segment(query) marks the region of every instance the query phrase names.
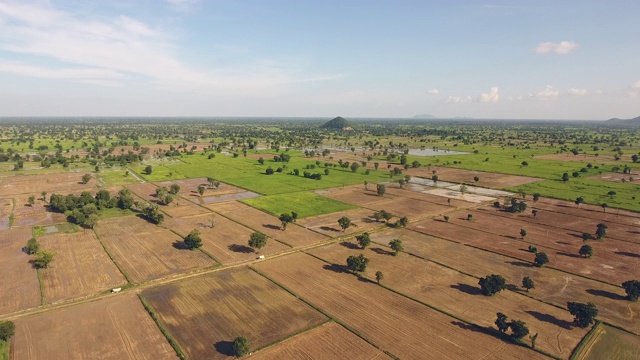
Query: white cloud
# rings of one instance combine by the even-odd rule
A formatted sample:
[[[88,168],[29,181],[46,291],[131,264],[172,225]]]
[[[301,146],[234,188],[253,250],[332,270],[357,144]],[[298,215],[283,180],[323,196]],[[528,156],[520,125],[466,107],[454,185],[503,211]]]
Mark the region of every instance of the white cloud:
[[[472,98],[469,96],[465,97],[453,96],[449,96],[445,101],[445,102],[450,103],[468,103],[472,101]]]
[[[562,41],[558,43],[550,42],[544,42],[539,44],[534,50],[535,53],[540,54],[554,53],[563,55],[568,54],[578,48],[578,43],[571,41]]]
[[[431,89],[426,92],[430,95],[438,95],[440,94],[440,90],[438,89]]]
[[[631,86],[632,89],[640,89],[640,81],[638,81],[633,84]]]
[[[569,90],[568,89],[568,94],[574,96],[583,96],[588,94],[588,90],[587,89],[583,89],[573,88]]]
[[[558,97],[559,95],[559,91],[554,89],[552,85],[547,85],[545,89],[535,94],[534,94],[530,96],[542,99],[554,99]]]
[[[480,100],[481,102],[490,103],[495,103],[499,102],[500,97],[499,92],[497,87],[491,87],[489,93],[482,93],[480,96]]]
[[[29,65],[19,62],[0,61],[0,71],[10,73],[27,76],[51,79],[66,80],[76,80],[82,82],[110,86],[118,85],[120,80],[124,79],[124,75],[115,71],[109,69],[91,68],[58,68],[56,69]]]

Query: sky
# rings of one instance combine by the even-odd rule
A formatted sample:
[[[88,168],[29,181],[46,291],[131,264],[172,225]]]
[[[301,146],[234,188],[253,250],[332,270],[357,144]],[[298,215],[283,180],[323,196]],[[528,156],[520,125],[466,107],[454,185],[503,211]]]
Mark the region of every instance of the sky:
[[[629,118],[640,116],[640,0],[497,1],[307,0],[276,1],[214,0],[56,1],[0,0],[0,116],[176,116],[355,117],[404,118],[426,113],[439,117],[465,117],[499,119],[560,119],[603,120],[614,117]]]

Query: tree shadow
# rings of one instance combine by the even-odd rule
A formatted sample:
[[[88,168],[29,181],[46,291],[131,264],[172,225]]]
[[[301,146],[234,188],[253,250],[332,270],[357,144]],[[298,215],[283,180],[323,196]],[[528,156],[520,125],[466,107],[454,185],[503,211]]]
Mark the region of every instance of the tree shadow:
[[[523,267],[532,267],[535,266],[531,263],[529,263],[521,261],[508,261],[505,263],[512,265],[512,266]]]
[[[530,310],[524,311],[529,314],[538,320],[543,322],[547,322],[561,327],[568,330],[572,329],[573,323],[565,320],[559,319],[554,316],[549,314],[544,314],[536,311]]]
[[[627,298],[624,296],[619,295],[615,293],[604,290],[596,289],[587,289],[586,292],[592,295],[605,297],[608,298],[615,300],[623,300]]]
[[[360,246],[351,242],[345,241],[344,241],[339,244],[349,249],[356,250],[356,249],[360,249]]]
[[[638,258],[640,258],[640,254],[633,253],[624,251],[616,251],[615,254],[626,256]]]
[[[228,246],[228,249],[231,251],[239,253],[251,253],[255,251],[252,248],[245,245],[237,244],[232,244]]]
[[[456,289],[464,293],[471,295],[480,295],[481,293],[480,289],[477,287],[466,284],[460,283],[457,284],[449,286],[454,289]]]
[[[172,245],[175,249],[182,250],[190,250],[188,246],[183,242],[185,241],[175,240]]]
[[[263,227],[274,230],[281,230],[281,227],[277,225],[267,224],[263,224]]]
[[[227,356],[235,356],[235,354],[233,346],[234,343],[231,341],[219,341],[214,344],[214,348],[221,354]]]
[[[582,234],[569,233],[565,233],[568,235],[578,239],[583,240],[582,235]]]
[[[582,258],[584,257],[578,254],[569,253],[565,252],[558,252],[555,254],[559,255],[574,258]]]
[[[338,232],[341,230],[328,226],[322,226],[320,229],[324,231],[329,231]]]
[[[323,265],[323,269],[335,272],[336,273],[350,273],[346,268],[340,265],[334,264],[325,264],[327,265]]]
[[[485,328],[475,325],[465,323],[461,321],[455,320],[450,323],[462,329],[477,332],[486,334],[486,332]]]
[[[555,243],[559,244],[566,245],[572,245],[571,243],[563,241],[558,241]],[[580,238],[582,239],[581,236]]]
[[[393,256],[394,254],[393,252],[377,247],[373,248],[371,248],[371,251],[375,252],[376,254],[383,255],[389,255]]]
[[[366,224],[368,224],[377,222],[376,220],[369,217],[365,217],[361,218],[362,222]]]

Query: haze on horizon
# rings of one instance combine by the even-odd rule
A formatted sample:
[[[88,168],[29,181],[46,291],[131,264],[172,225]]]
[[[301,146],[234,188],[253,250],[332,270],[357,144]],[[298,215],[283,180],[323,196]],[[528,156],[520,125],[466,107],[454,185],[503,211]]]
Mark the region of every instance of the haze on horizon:
[[[166,0],[114,1],[0,0],[0,116],[202,116],[405,117],[421,114],[449,117],[605,120],[612,117],[631,118],[640,115],[640,29],[637,25],[640,3],[636,1],[538,1],[534,2],[480,1],[278,1],[270,2],[246,1]]]

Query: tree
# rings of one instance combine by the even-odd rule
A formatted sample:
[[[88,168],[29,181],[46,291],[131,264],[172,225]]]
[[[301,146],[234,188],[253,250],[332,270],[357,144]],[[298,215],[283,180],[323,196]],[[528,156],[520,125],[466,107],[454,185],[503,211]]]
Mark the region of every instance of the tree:
[[[0,321],[0,339],[4,340],[4,341],[8,342],[15,332],[15,326],[13,322],[11,321]]]
[[[524,240],[527,234],[527,231],[525,229],[521,229],[520,231],[520,235],[523,240]]]
[[[347,258],[347,268],[351,271],[355,273],[364,272],[369,261],[368,257],[367,259],[363,254],[361,254],[357,256],[352,255]]]
[[[172,184],[169,189],[168,191],[169,193],[174,195],[178,193],[180,190],[180,186],[177,184]]]
[[[608,205],[607,203],[603,203],[600,205],[603,210],[603,212],[606,212],[606,207],[607,209]]]
[[[545,264],[549,262],[548,256],[543,252],[540,252],[536,253],[534,262],[537,267],[541,267],[545,265]]]
[[[468,214],[467,216],[467,220],[470,221],[473,219],[473,215],[472,214]]]
[[[152,167],[153,166],[149,165],[145,167],[144,172],[147,175],[151,175],[153,171]]]
[[[337,220],[344,233],[345,230],[352,225],[351,222],[351,221],[348,217],[344,216]]]
[[[41,197],[42,201],[46,202],[46,198],[47,192],[45,191],[43,191],[41,192],[42,198]]]
[[[622,287],[624,288],[627,295],[627,299],[631,301],[637,301],[640,296],[640,281],[636,280],[630,280],[622,283]]]
[[[358,243],[361,247],[362,249],[366,249],[366,247],[370,245],[371,242],[369,233],[367,232],[364,233],[356,236],[356,239]]]
[[[634,154],[631,156],[632,162],[637,163],[639,160],[639,156],[636,154]]]
[[[515,320],[511,322],[510,322],[509,326],[511,329],[512,333],[512,337],[516,339],[516,340],[520,340],[525,336],[529,334],[529,330],[525,322],[519,320]]]
[[[435,184],[437,184],[439,178],[438,175],[436,175],[434,174],[431,179],[434,183]]]
[[[243,336],[241,337],[237,337],[233,342],[233,350],[234,354],[238,357],[242,357],[249,353],[250,349],[250,344],[248,340],[244,337]]]
[[[537,247],[536,247],[533,245],[529,245],[528,249],[530,253],[531,252],[534,253],[534,254],[538,252]]]
[[[98,214],[97,213],[94,213],[87,215],[85,220],[83,224],[84,225],[89,228],[93,229],[100,219]]]
[[[33,237],[27,241],[26,250],[27,254],[28,254],[32,255],[37,253],[39,250],[40,246],[38,242],[35,237]]]
[[[535,288],[535,284],[533,280],[529,277],[528,276],[523,278],[522,283],[523,288],[525,288],[528,293],[530,289],[534,289]]]
[[[294,222],[292,215],[285,213],[284,213],[280,215],[279,219],[281,222],[281,227],[283,231],[285,231],[288,224],[289,223]]]
[[[194,229],[184,238],[184,242],[187,247],[191,250],[193,250],[201,247],[202,245],[202,241],[200,237],[200,233],[198,229]]]
[[[596,236],[597,240],[602,240],[606,235],[606,230],[608,227],[606,224],[600,223],[597,225]]]
[[[509,324],[507,320],[509,318],[505,314],[498,312],[497,314],[497,318],[495,322],[496,325],[499,331],[504,333],[505,332],[509,329]]]
[[[533,215],[535,219],[537,216],[538,211],[535,209],[532,210],[532,215]]]
[[[255,232],[250,235],[249,243],[248,241],[249,246],[255,250],[256,249],[260,249],[266,245],[267,241],[267,236],[264,234],[259,232]]]
[[[265,170],[265,173],[268,175],[273,175],[274,173],[274,172],[273,168],[269,167]]]
[[[85,174],[84,174],[81,179],[82,184],[87,184],[91,179],[91,174],[87,174],[89,173]]]
[[[397,228],[402,228],[407,226],[408,224],[408,218],[405,216],[403,216],[395,222],[394,226]]]
[[[384,276],[382,272],[381,271],[377,271],[375,274],[377,283],[380,284],[381,280],[385,279],[384,278]]]
[[[203,196],[204,193],[206,188],[204,187],[206,186],[200,185],[199,185],[197,189],[198,192],[200,196]]]
[[[404,250],[402,243],[402,240],[398,239],[393,239],[393,240],[389,242],[389,245],[392,250],[394,250],[394,256],[397,256],[399,252]]]
[[[540,201],[539,200],[541,196],[541,194],[539,193],[535,193],[534,192],[533,197],[534,202]]]
[[[479,182],[480,178],[478,176],[474,176],[474,182],[477,182],[475,183]]]
[[[35,263],[36,267],[41,268],[47,268],[53,260],[55,254],[51,251],[49,251],[43,250],[36,253]]]
[[[582,237],[583,241],[592,240],[594,239],[594,236],[590,233],[585,233],[587,232],[583,233],[582,232]]]
[[[587,258],[591,258],[593,256],[594,252],[593,248],[590,245],[586,244],[587,245],[583,245],[579,250],[579,254]]]
[[[478,284],[481,286],[481,293],[486,296],[492,296],[506,288],[506,280],[500,275],[492,274],[480,279]]]
[[[568,302],[567,305],[570,314],[574,316],[574,321],[579,327],[583,328],[587,327],[594,322],[596,315],[597,317],[598,311],[596,305],[590,302],[588,303]]]
[[[35,196],[31,196],[28,198],[28,202],[31,208],[32,206],[33,208],[35,201]]]
[[[569,181],[569,175],[566,171],[565,173],[563,173],[562,177],[562,181],[565,182]]]
[[[385,194],[386,190],[386,186],[383,184],[377,184],[376,189],[377,187],[377,195],[379,196],[383,196]]]

